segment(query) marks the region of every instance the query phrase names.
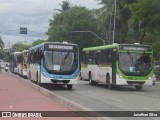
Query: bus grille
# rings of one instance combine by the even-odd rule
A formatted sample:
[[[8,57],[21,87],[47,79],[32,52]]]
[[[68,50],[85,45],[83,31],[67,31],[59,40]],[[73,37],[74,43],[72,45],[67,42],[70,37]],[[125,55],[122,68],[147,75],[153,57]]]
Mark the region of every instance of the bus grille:
[[[66,84],[70,82],[70,80],[61,80],[51,79],[52,82],[56,84],[56,83],[60,82],[64,82],[62,83]]]
[[[133,85],[131,84],[136,85],[142,85],[146,82],[144,81],[127,81],[128,84]]]

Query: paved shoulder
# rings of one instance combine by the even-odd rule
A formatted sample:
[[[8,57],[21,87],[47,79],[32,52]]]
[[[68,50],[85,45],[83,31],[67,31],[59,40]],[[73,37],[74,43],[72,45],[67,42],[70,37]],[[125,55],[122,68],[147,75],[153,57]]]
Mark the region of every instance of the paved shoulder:
[[[70,111],[62,105],[52,100],[35,90],[28,86],[23,82],[14,77],[10,74],[6,73],[0,73],[0,111]],[[74,119],[82,120],[86,118],[84,118],[77,117],[75,118],[66,118],[69,120],[76,120]],[[47,120],[52,118],[44,118],[47,119]],[[63,119],[62,117],[61,119]]]

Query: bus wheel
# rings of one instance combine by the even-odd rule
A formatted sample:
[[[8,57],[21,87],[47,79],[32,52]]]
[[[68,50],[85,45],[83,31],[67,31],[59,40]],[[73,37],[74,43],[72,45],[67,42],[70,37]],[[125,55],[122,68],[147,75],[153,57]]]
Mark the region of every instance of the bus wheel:
[[[92,76],[90,72],[89,74],[89,84],[92,85],[93,85]]]
[[[140,91],[142,88],[142,86],[141,85],[137,85],[136,87],[135,85],[136,90]]]
[[[68,90],[71,90],[72,89],[72,85],[67,85]]]

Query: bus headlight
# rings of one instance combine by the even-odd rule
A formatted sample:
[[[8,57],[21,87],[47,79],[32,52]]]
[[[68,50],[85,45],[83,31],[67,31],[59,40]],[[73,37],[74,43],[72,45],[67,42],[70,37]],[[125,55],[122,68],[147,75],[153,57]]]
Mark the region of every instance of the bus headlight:
[[[123,76],[119,74],[118,74],[120,78],[123,78]]]
[[[154,75],[148,78],[149,80],[153,79],[154,81],[155,76]]]

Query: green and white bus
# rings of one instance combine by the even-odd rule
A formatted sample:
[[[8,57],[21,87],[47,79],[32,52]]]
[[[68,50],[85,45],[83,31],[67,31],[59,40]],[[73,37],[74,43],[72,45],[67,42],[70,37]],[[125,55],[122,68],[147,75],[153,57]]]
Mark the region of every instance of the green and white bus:
[[[81,78],[89,80],[89,84],[94,85],[92,84],[104,83],[108,85],[110,89],[117,85],[130,85],[135,86],[136,90],[140,90],[142,89],[142,85],[153,85],[154,69],[153,62],[154,64],[153,55],[153,51],[151,47],[147,45],[135,44],[118,44],[114,43],[116,44],[85,48],[83,50],[83,54],[81,68]]]

